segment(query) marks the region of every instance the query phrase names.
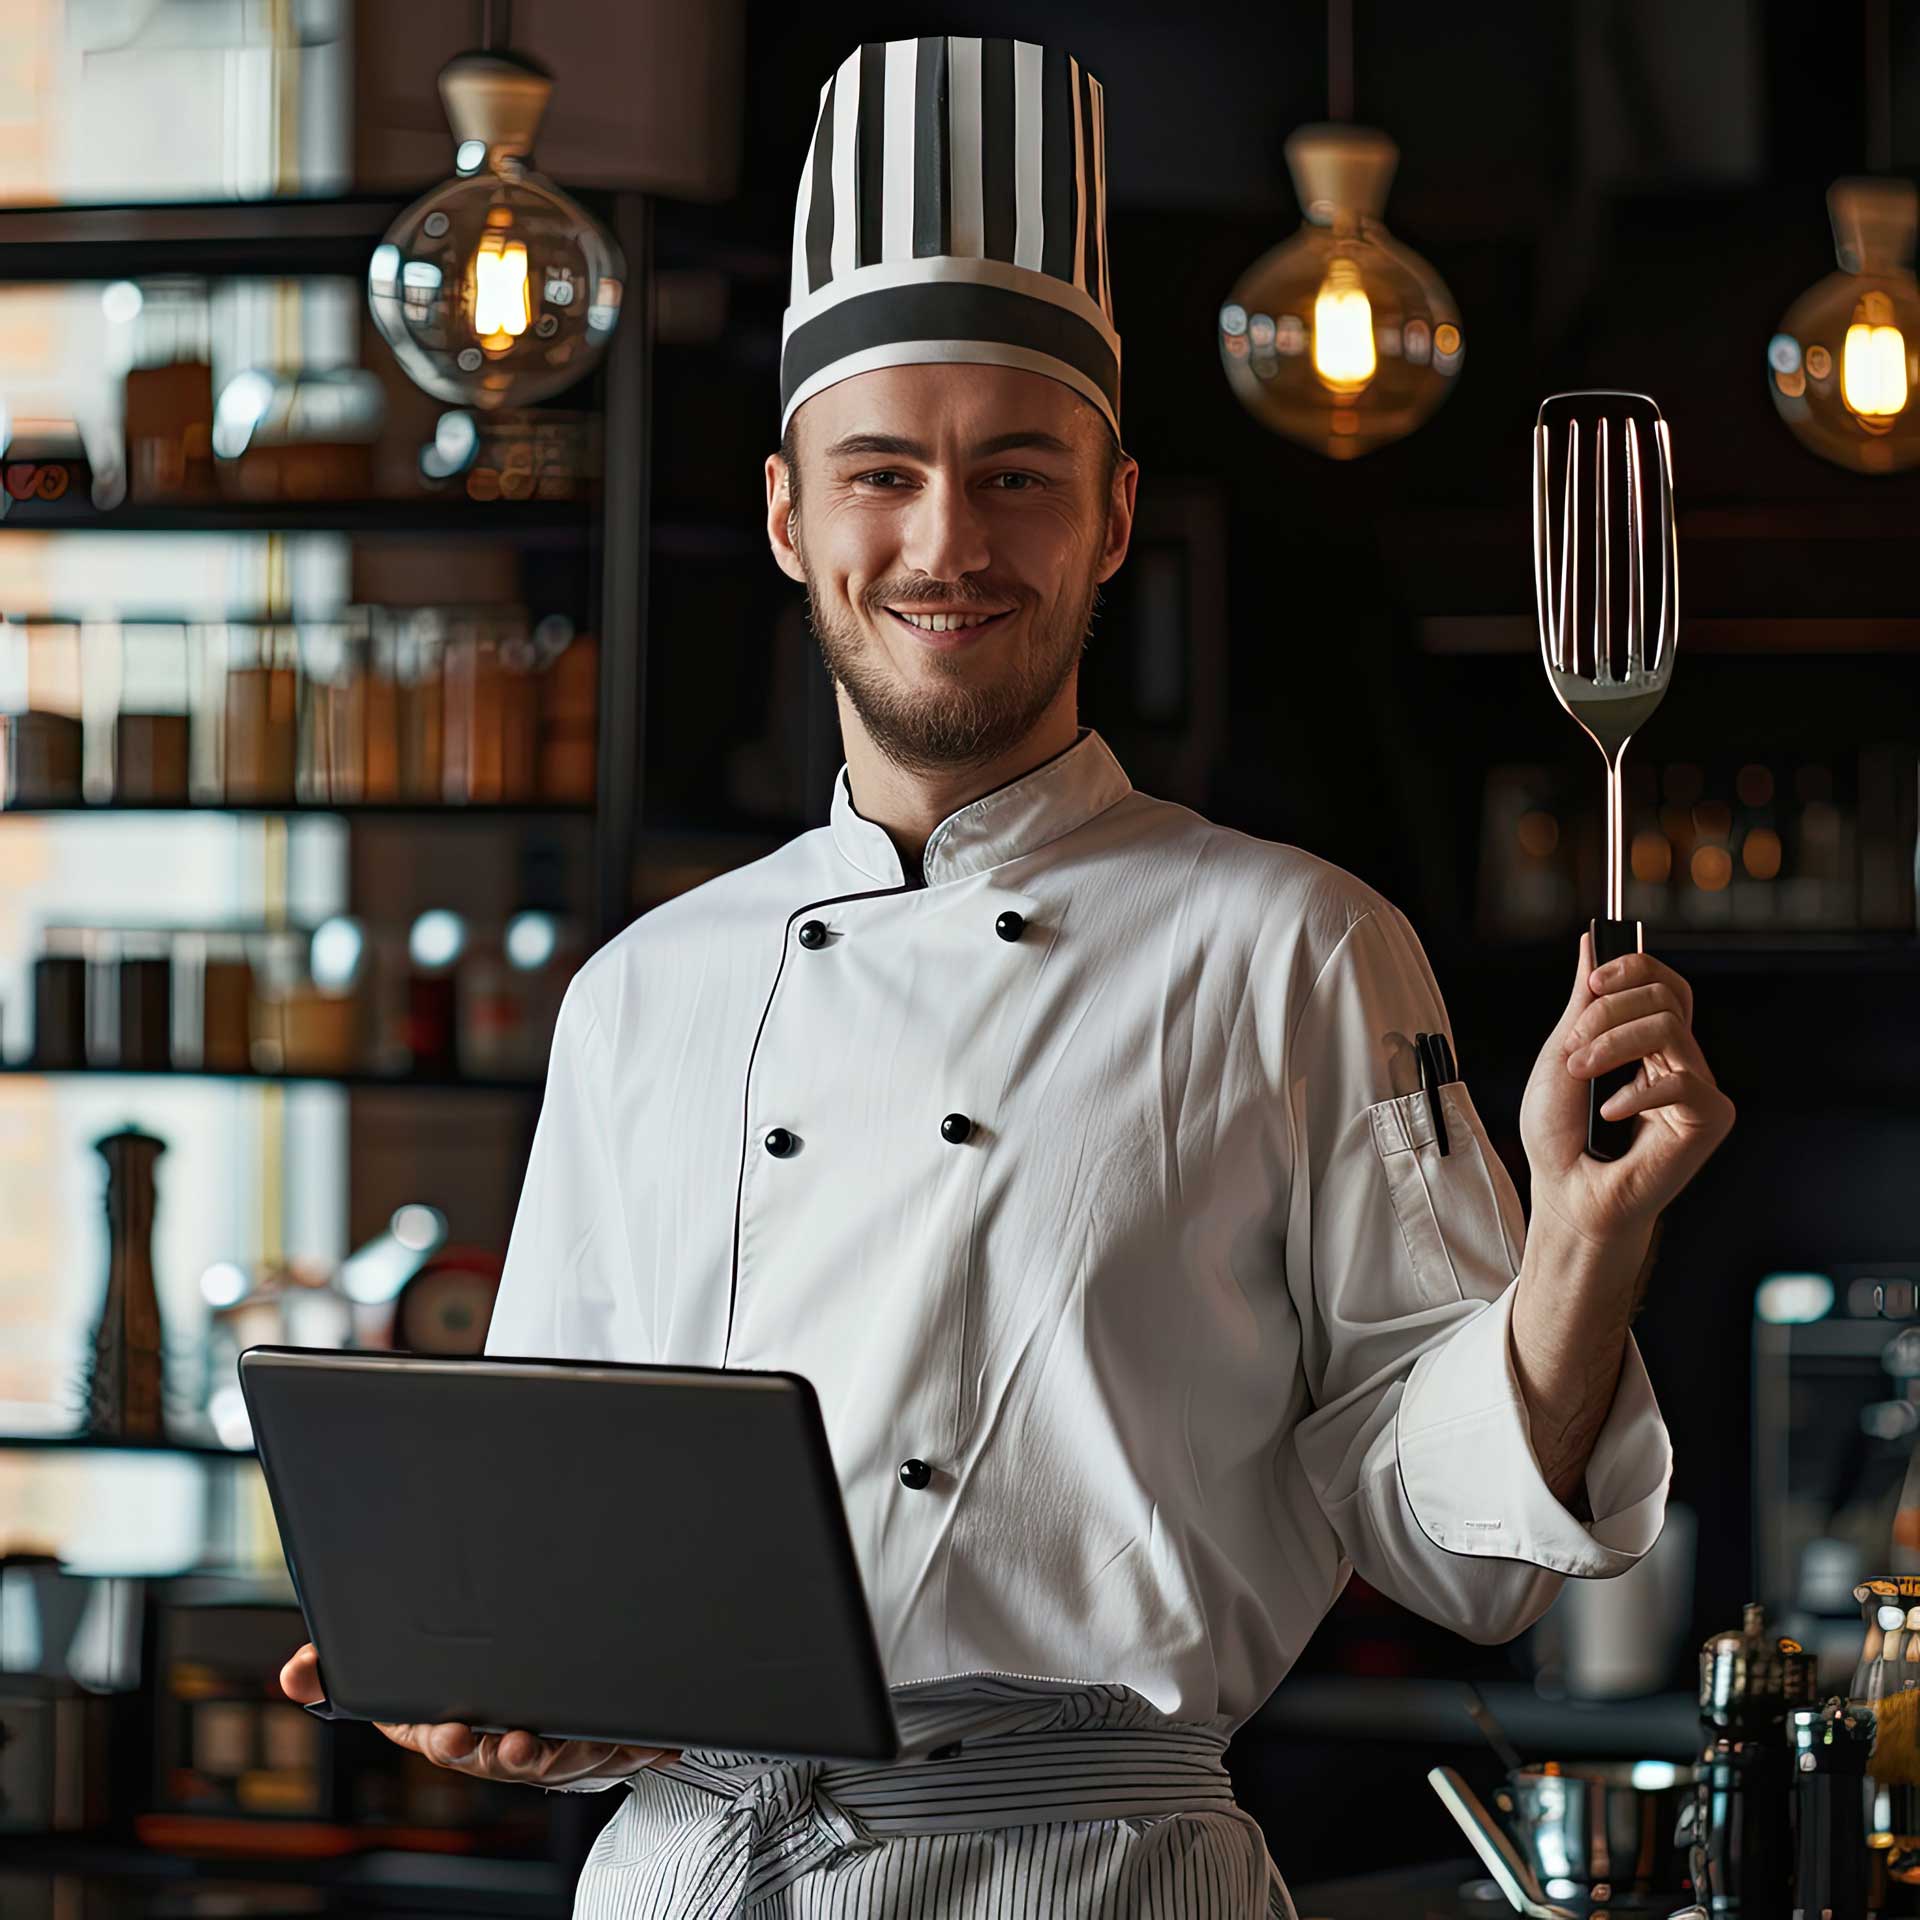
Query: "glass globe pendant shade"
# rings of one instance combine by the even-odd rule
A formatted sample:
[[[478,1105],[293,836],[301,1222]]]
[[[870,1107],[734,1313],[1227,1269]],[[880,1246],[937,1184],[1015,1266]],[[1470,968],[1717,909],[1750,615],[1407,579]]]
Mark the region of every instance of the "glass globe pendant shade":
[[[423,196],[397,218],[372,256],[368,276],[368,301],[375,324],[414,383],[433,396],[479,410],[533,402],[560,390],[586,373],[601,355],[619,318],[625,265],[616,243],[587,211],[525,163],[552,85],[545,76],[519,61],[489,54],[465,54],[450,62],[439,82],[456,139],[459,176]]]
[[[1399,156],[1393,140],[1375,130],[1338,124],[1301,127],[1284,149],[1306,220],[1294,236],[1262,257],[1244,274],[1220,310],[1217,339],[1231,389],[1256,419],[1284,436],[1334,459],[1351,459],[1414,431],[1450,392],[1464,360],[1464,342],[1456,304],[1435,269],[1389,234],[1380,217]]]
[[[1920,195],[1909,181],[1855,177],[1834,182],[1827,197],[1840,270],[1823,279],[1790,307],[1768,345],[1768,386],[1778,412],[1803,443],[1829,461],[1866,473],[1888,473],[1920,462],[1920,290],[1913,271],[1916,231],[1920,226]]]

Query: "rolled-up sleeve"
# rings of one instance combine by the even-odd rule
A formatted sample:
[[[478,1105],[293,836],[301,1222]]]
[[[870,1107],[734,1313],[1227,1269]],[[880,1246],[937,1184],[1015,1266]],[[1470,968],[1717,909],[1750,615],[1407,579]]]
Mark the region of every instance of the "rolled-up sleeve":
[[[1629,1341],[1616,1391],[1585,1475],[1589,1520],[1576,1517],[1548,1488],[1536,1457],[1511,1350],[1511,1306],[1527,1228],[1519,1199],[1461,1080],[1442,1090],[1449,1152],[1441,1154],[1427,1096],[1419,1090],[1415,1032],[1449,1032],[1439,989],[1411,925],[1383,900],[1352,921],[1317,973],[1288,1046],[1288,1109],[1294,1144],[1294,1180],[1287,1225],[1287,1277],[1300,1317],[1312,1412],[1295,1427],[1294,1443],[1315,1495],[1355,1568],[1373,1585],[1413,1610],[1478,1641],[1511,1638],[1547,1609],[1563,1576],[1617,1575],[1649,1550],[1662,1527],[1671,1461],[1669,1441],[1638,1349]]]

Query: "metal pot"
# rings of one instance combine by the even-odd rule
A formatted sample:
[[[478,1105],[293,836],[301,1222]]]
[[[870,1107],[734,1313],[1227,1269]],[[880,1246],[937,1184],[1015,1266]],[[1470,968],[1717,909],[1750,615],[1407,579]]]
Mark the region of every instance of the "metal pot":
[[[1695,1768],[1689,1764],[1646,1760],[1551,1763],[1510,1771],[1494,1799],[1501,1821],[1550,1897],[1561,1898],[1583,1893],[1620,1904],[1634,1900],[1664,1913],[1684,1899],[1691,1884],[1685,1845],[1675,1839],[1679,1816],[1694,1794]]]

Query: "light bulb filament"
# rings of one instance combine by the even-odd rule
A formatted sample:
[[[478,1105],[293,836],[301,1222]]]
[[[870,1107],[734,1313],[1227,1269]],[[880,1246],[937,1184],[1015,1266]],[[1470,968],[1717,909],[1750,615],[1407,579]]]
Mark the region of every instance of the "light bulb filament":
[[[1312,346],[1312,363],[1321,381],[1336,393],[1353,394],[1366,386],[1373,378],[1377,367],[1370,301],[1354,264],[1342,256],[1332,259],[1315,298]]]
[[[1847,328],[1842,355],[1842,387],[1845,403],[1852,412],[1866,419],[1888,419],[1901,413],[1908,402],[1908,387],[1905,340],[1898,326],[1856,321]]]
[[[471,262],[472,325],[483,345],[495,351],[503,350],[526,330],[530,320],[529,262],[526,245],[489,232],[481,240]]]

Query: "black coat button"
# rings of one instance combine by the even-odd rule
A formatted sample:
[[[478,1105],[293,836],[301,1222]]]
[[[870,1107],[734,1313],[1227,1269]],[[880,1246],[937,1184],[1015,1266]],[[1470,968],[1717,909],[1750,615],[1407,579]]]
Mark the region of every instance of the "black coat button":
[[[796,1137],[787,1128],[775,1127],[767,1132],[763,1142],[766,1152],[775,1157],[787,1157],[794,1152],[798,1144]]]
[[[943,1118],[941,1125],[942,1137],[951,1144],[962,1144],[968,1140],[973,1130],[973,1123],[968,1116],[958,1113],[951,1113]]]
[[[928,1463],[917,1458],[904,1461],[899,1468],[899,1477],[906,1487],[917,1490],[927,1487],[932,1477],[932,1470]]]
[[[995,931],[1003,941],[1016,942],[1022,937],[1026,924],[1024,917],[1018,911],[1008,910],[998,916],[995,923]]]
[[[803,922],[798,929],[797,937],[800,944],[806,949],[813,950],[823,946],[827,938],[827,929],[824,923],[816,919]]]

